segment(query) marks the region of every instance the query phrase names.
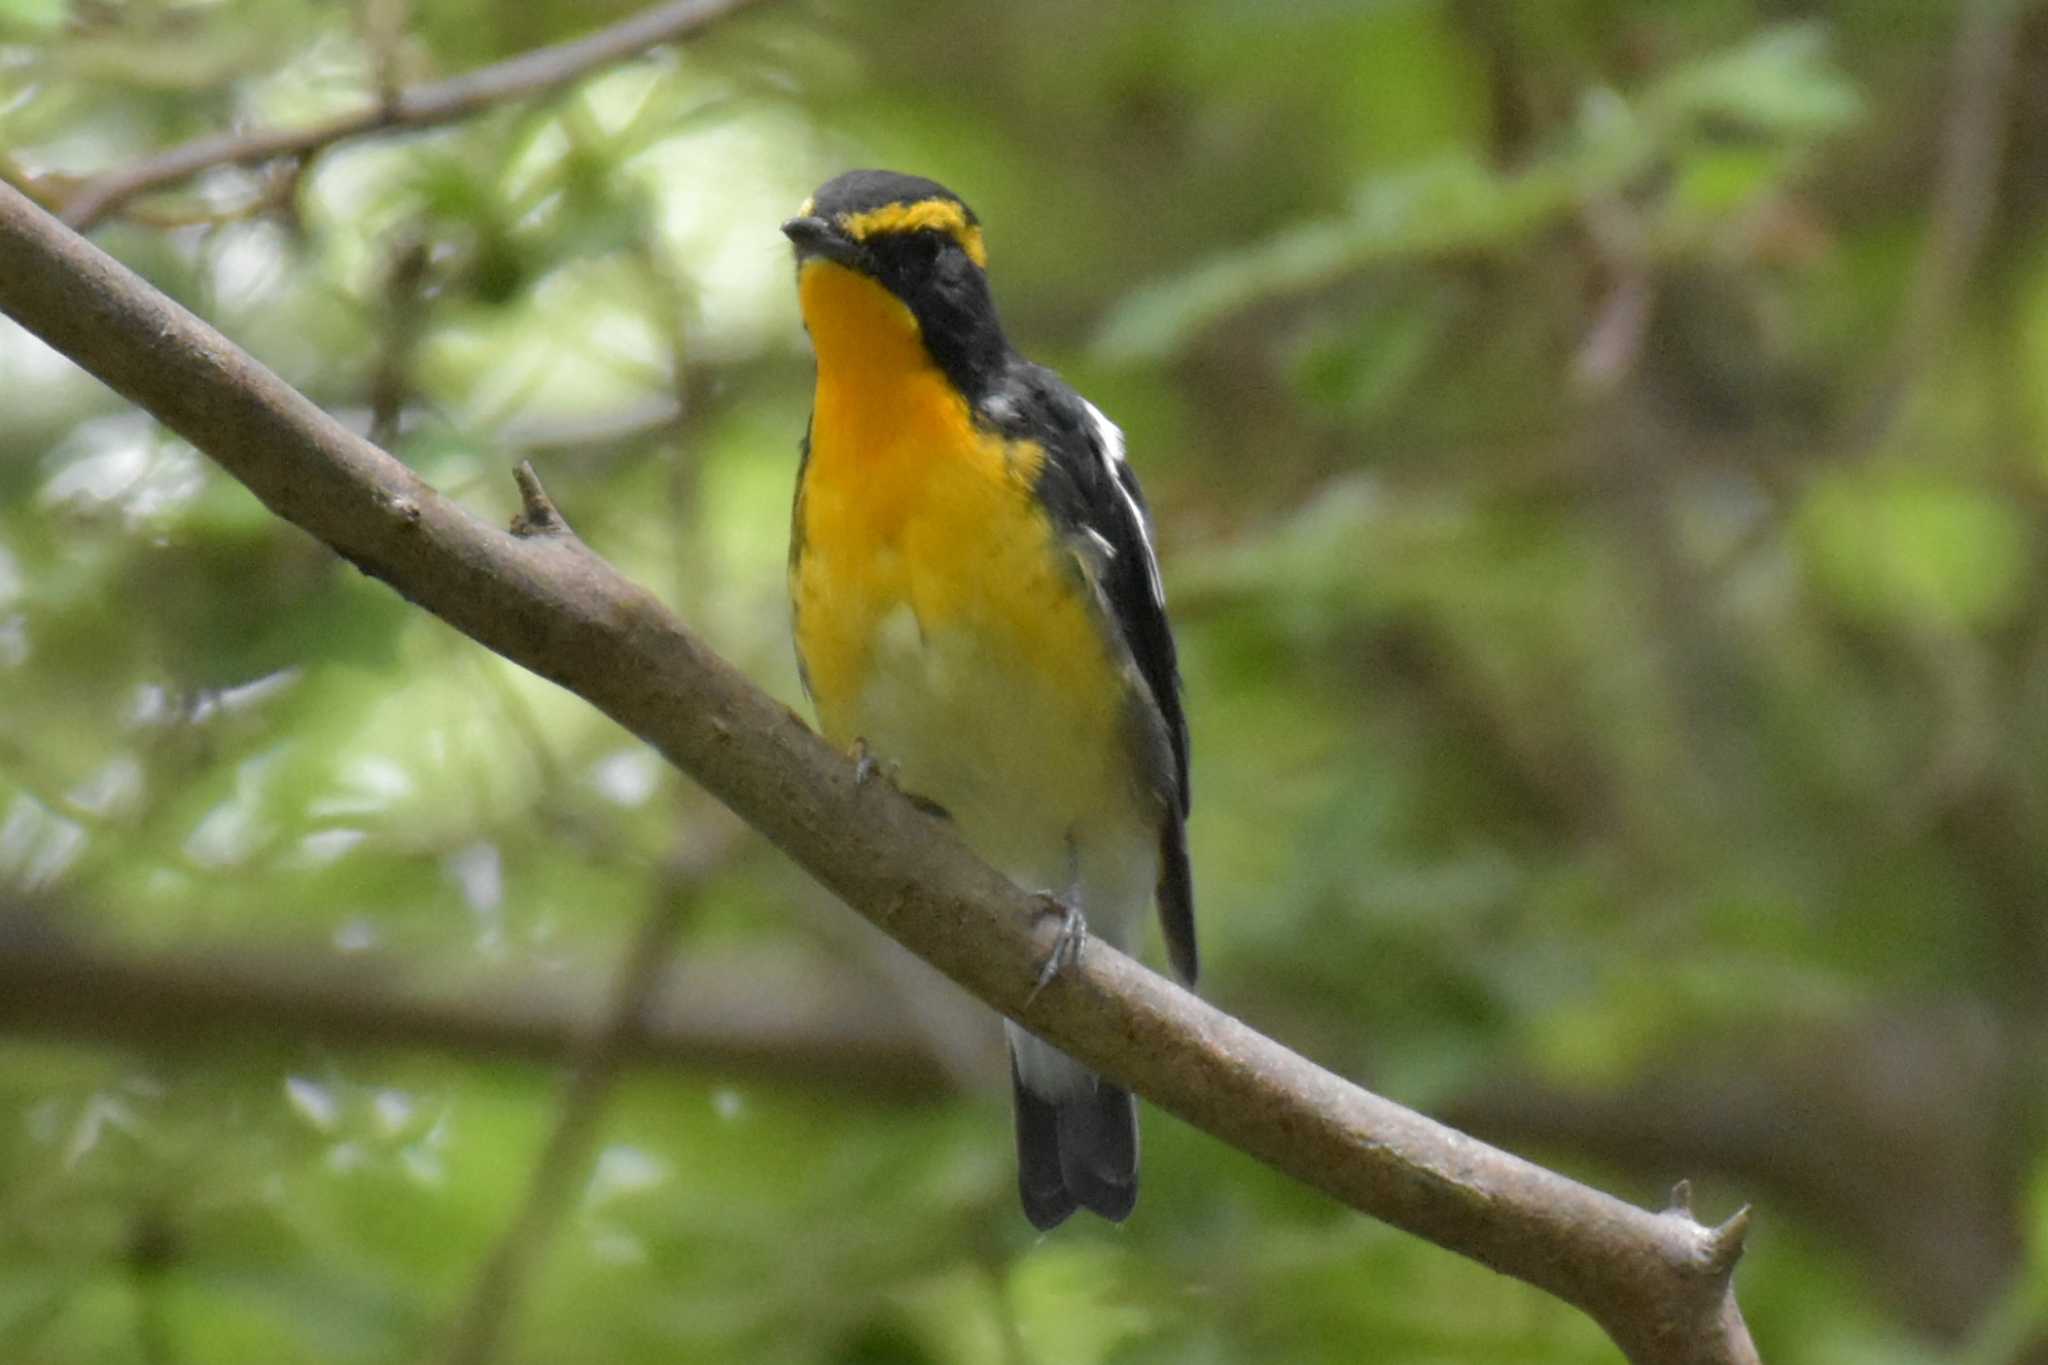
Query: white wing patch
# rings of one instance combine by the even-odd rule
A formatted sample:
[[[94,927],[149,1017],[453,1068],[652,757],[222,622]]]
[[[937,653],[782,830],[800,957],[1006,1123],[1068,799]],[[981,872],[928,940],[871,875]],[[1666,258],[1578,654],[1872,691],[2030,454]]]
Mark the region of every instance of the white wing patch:
[[[1095,431],[1105,464],[1112,478],[1116,477],[1117,467],[1122,464],[1125,456],[1125,444],[1122,432],[1104,413],[1091,402],[1083,398],[1083,402]]]
[[[1096,443],[1111,483],[1119,495],[1144,551],[1144,564],[1152,597],[1155,603],[1163,609],[1165,600],[1162,581],[1150,535],[1150,528],[1124,478],[1125,443],[1123,433],[1104,413],[1084,397],[1082,401],[1094,430]]]

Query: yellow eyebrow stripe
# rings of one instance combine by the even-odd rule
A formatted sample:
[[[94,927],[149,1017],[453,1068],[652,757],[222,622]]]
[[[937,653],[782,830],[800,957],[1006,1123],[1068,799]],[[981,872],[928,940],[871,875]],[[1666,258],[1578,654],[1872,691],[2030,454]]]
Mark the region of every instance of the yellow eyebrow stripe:
[[[858,242],[880,234],[934,230],[952,237],[978,266],[986,268],[987,255],[981,229],[968,221],[963,206],[950,200],[928,199],[914,203],[898,203],[857,214],[841,215],[838,220],[839,227]]]

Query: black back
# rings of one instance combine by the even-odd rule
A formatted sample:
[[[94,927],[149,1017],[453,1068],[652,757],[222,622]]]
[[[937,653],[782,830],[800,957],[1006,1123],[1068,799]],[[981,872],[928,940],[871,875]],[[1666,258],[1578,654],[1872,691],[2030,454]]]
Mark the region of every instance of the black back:
[[[1184,820],[1191,807],[1188,736],[1175,646],[1169,627],[1150,538],[1149,514],[1137,479],[1119,449],[1121,438],[1110,423],[1052,371],[1012,356],[976,405],[981,417],[1009,437],[1037,441],[1046,451],[1036,493],[1057,527],[1092,565],[1104,605],[1148,690],[1161,722],[1170,761],[1158,776],[1163,800],[1159,905],[1167,944],[1177,972],[1192,984],[1198,969]]]

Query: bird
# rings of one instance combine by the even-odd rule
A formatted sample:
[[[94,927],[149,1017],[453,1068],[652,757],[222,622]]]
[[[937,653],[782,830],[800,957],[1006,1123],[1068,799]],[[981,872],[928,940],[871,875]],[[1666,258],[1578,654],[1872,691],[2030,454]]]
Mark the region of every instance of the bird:
[[[1198,967],[1186,822],[1190,806],[1188,726],[1149,512],[1118,427],[1049,368],[1027,361],[1008,341],[990,288],[982,222],[959,196],[927,177],[857,169],[828,180],[781,227],[794,249],[799,306],[817,363],[813,406],[799,461],[788,570],[799,675],[826,739],[856,755],[862,780],[879,770],[923,807],[947,818],[970,847],[1022,889],[1049,895],[1063,924],[1038,986],[1076,958],[1090,931],[1127,953],[1140,949],[1149,907],[1156,905],[1171,966],[1192,987]],[[1049,1231],[1080,1207],[1115,1223],[1131,1214],[1138,1192],[1138,1123],[1132,1094],[1007,1020],[1021,1205],[1032,1226]]]

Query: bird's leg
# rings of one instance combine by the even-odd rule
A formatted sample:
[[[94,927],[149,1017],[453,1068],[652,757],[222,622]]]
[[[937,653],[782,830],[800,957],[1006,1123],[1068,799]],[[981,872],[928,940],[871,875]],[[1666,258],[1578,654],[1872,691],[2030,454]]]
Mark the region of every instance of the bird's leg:
[[[1077,852],[1070,837],[1068,846],[1069,878],[1065,892],[1060,894],[1045,891],[1039,892],[1042,913],[1059,915],[1061,922],[1059,931],[1025,1003],[1027,1007],[1034,1002],[1040,992],[1064,971],[1079,964],[1089,933],[1083,910]]]

